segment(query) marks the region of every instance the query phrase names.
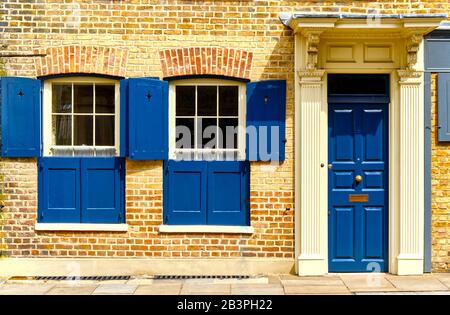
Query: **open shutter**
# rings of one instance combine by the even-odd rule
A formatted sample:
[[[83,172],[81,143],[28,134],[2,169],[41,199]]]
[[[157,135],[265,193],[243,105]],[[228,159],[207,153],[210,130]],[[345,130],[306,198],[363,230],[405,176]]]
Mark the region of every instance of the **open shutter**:
[[[128,133],[129,135],[128,126],[128,106],[129,92],[128,94],[129,81],[128,79],[124,79],[120,81],[120,151],[119,153],[120,157],[126,157],[128,154]]]
[[[58,158],[52,157],[50,158],[40,158],[38,162],[39,171],[38,174],[38,183],[39,206],[38,221],[48,223],[81,223],[80,212],[80,159],[76,158]]]
[[[5,157],[36,157],[40,155],[40,118],[41,82],[35,79],[12,77],[0,77],[1,95],[0,101],[1,107],[1,155]]]
[[[282,161],[285,159],[285,127],[286,105],[286,84],[285,80],[270,80],[268,81],[251,82],[247,84],[247,142],[246,146],[247,160],[254,161],[267,161],[271,160]]]
[[[217,162],[208,162],[208,202],[207,223],[214,225],[232,225],[243,226],[249,224],[248,196],[249,184],[249,162],[235,161],[217,161]]]
[[[128,95],[129,125],[128,123],[129,137],[129,155],[130,159],[141,160],[163,160],[167,158],[168,150],[168,82],[155,79],[143,78],[133,78],[129,80]]]
[[[450,141],[450,73],[440,73],[438,76],[438,125],[439,123],[438,132],[438,141]]]
[[[189,225],[197,225],[206,224],[206,211],[207,163],[203,161],[171,161],[165,161],[164,174],[164,223],[174,225],[180,224]]]
[[[123,166],[122,167],[123,160],[118,158],[81,158],[81,187],[82,191],[81,208],[81,219],[83,223],[119,223],[124,222],[124,208],[123,204],[124,188]]]

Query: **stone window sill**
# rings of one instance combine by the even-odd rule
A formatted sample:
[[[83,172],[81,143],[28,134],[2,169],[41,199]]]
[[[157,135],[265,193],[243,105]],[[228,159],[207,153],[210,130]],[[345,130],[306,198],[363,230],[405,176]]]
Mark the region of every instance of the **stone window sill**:
[[[159,225],[159,233],[218,233],[241,234],[254,234],[254,228],[250,226],[230,226],[208,225]]]
[[[114,232],[128,232],[128,224],[98,224],[76,223],[35,223],[35,231],[91,231]]]

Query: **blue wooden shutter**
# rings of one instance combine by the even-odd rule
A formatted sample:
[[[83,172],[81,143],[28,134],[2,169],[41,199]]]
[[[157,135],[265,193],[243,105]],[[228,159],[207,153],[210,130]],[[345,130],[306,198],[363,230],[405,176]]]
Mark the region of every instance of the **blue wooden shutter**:
[[[36,157],[40,155],[40,119],[41,81],[33,79],[14,77],[2,77],[0,82],[1,90],[1,96],[0,100],[1,108],[1,155],[5,157]]]
[[[124,179],[122,170],[123,168],[123,160],[119,158],[81,158],[81,185],[82,189],[81,193],[82,197],[81,202],[81,221],[84,223],[119,223],[124,222],[124,207],[123,203],[124,193]]]
[[[286,84],[285,80],[270,80],[268,81],[251,82],[247,84],[247,144],[246,146],[247,160],[254,161],[265,161],[272,160],[283,161],[285,158],[285,127],[286,105]],[[278,136],[272,139],[272,134],[278,127]],[[256,129],[256,133],[252,132]]]
[[[129,122],[128,126],[129,134],[129,155],[130,159],[141,160],[163,160],[167,158],[168,150],[168,82],[159,80],[146,78],[133,78],[129,80],[128,97]]]
[[[450,141],[450,73],[440,73],[438,76],[438,125],[439,123],[438,132],[438,141]]]
[[[129,81],[128,79],[124,79],[120,81],[120,150],[119,155],[122,157],[126,157],[128,154],[128,137],[129,133],[128,128],[128,104],[129,92],[128,94]]]
[[[206,204],[207,174],[207,163],[203,161],[171,161],[165,161],[164,170],[164,223],[174,225],[180,224],[193,225],[197,225],[206,224]]]
[[[38,174],[38,222],[53,223],[80,223],[81,220],[80,215],[80,158],[58,158],[52,157],[50,158],[40,158],[38,162],[39,171]]]
[[[208,162],[208,200],[207,223],[213,225],[236,225],[241,226],[249,224],[248,194],[249,188],[249,162],[235,161],[219,161],[215,162]]]

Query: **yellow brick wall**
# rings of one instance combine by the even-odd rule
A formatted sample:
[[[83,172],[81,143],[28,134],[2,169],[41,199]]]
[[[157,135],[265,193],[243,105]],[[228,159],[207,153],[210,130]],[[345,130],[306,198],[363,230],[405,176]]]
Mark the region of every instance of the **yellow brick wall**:
[[[32,159],[4,159],[0,161],[1,171],[5,175],[6,213],[5,238],[10,256],[24,257],[35,256],[119,256],[123,257],[148,256],[228,257],[245,256],[293,258],[294,246],[293,216],[294,180],[293,156],[294,140],[293,124],[294,114],[294,39],[292,31],[282,25],[278,19],[278,13],[297,11],[366,13],[376,10],[381,13],[435,13],[450,12],[449,0],[421,1],[417,0],[341,1],[272,1],[248,0],[244,1],[142,0],[76,0],[63,3],[59,0],[22,1],[16,0],[3,0],[0,6],[0,31],[2,43],[8,44],[5,54],[31,54],[37,49],[66,45],[95,45],[125,49],[129,51],[125,76],[161,76],[160,50],[183,47],[211,46],[246,50],[253,53],[253,64],[250,74],[250,80],[287,79],[287,129],[286,160],[281,166],[273,167],[263,163],[251,163],[251,222],[257,232],[253,235],[198,234],[194,235],[158,234],[157,228],[162,219],[162,171],[160,162],[127,161],[126,192],[127,220],[130,226],[128,233],[70,233],[64,232],[36,233],[33,227],[36,220],[36,161]],[[433,194],[433,261],[435,270],[444,270],[448,259],[448,241],[449,237],[448,228],[436,226],[449,221],[447,207],[439,194],[445,194],[443,190]],[[31,76],[37,75],[33,57],[5,58],[8,75]],[[433,173],[433,188],[436,188],[437,174]]]
[[[436,271],[448,271],[450,268],[450,144],[446,142],[437,142],[438,137],[437,130],[438,125],[437,114],[437,102],[438,98],[437,91],[437,74],[433,74],[431,82],[432,98],[432,115],[431,132],[432,154],[432,165],[431,169],[432,179],[432,268]]]

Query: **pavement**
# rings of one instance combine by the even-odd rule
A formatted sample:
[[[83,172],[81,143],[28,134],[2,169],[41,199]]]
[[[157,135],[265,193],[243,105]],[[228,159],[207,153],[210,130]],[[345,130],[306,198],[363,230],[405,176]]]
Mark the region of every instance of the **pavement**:
[[[324,294],[331,295],[416,294],[450,295],[450,273],[427,274],[422,276],[398,276],[389,274],[369,273],[361,274],[332,274],[316,277],[300,277],[292,275],[276,275],[258,276],[246,279],[187,279],[183,280],[155,279],[150,276],[133,277],[129,280],[110,280],[104,281],[82,280],[77,281],[69,280],[23,280],[0,279],[0,295],[295,295],[305,295]]]

